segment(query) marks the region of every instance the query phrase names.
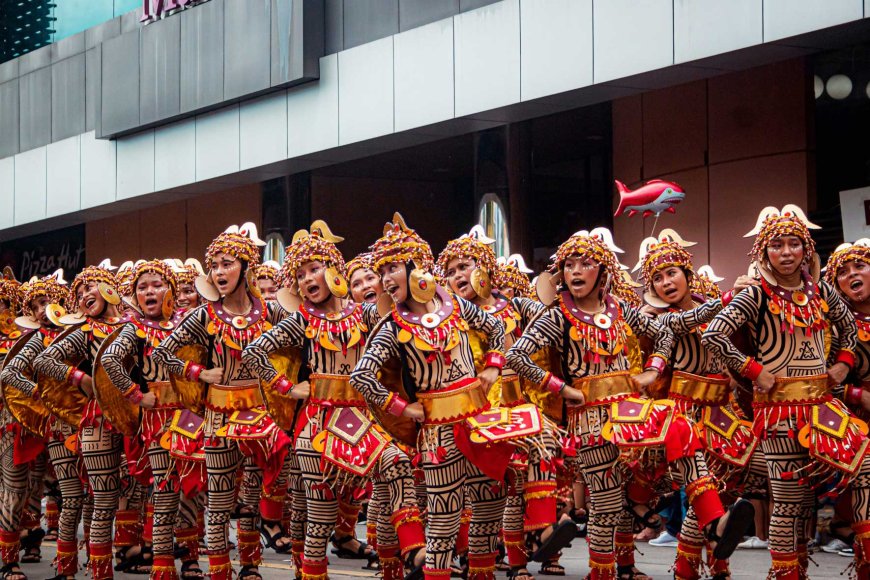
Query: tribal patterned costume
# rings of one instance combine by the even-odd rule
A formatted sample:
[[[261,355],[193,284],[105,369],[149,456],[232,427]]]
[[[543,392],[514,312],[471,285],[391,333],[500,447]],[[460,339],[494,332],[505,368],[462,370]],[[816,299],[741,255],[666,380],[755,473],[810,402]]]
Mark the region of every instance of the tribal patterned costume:
[[[213,269],[213,261],[223,253],[242,263],[238,286],[228,292],[245,291],[251,305],[249,311],[242,314],[230,313],[223,307],[224,299],[211,282],[213,273],[197,279],[197,288],[206,300],[204,304],[191,311],[154,350],[151,357],[170,374],[195,382],[205,368],[223,368],[221,382],[208,385],[203,399],[195,403],[205,407],[204,419],[195,431],[201,430],[205,440],[205,457],[208,480],[208,506],[207,543],[209,547],[209,574],[213,580],[229,580],[232,575],[228,544],[228,528],[231,512],[234,507],[237,469],[244,463],[245,475],[239,498],[247,510],[239,519],[239,553],[242,578],[253,575],[261,561],[261,544],[256,520],[261,512],[276,509],[280,512],[283,499],[261,498],[263,482],[285,490],[289,464],[285,464],[288,438],[266,413],[256,377],[242,360],[243,349],[279,321],[282,315],[276,304],[264,302],[259,296],[251,273],[260,260],[256,227],[247,222],[241,226],[231,226],[211,243],[206,254],[207,265]],[[204,350],[204,365],[179,358],[179,349],[187,346]],[[278,504],[276,508],[260,506],[271,502]]]
[[[144,393],[154,393],[157,404],[152,408],[142,408],[139,431],[153,477],[153,487],[147,512],[149,516],[145,527],[150,527],[154,552],[151,579],[170,580],[178,578],[173,555],[173,531],[177,517],[180,523],[177,533],[179,545],[187,549],[182,564],[182,572],[195,572],[199,546],[196,536],[197,494],[202,493],[205,481],[204,470],[200,465],[170,456],[170,449],[162,446],[160,440],[183,415],[182,405],[171,383],[169,374],[151,358],[154,349],[175,327],[173,316],[176,279],[171,267],[165,261],[153,260],[136,263],[130,282],[133,308],[128,310],[128,321],[116,332],[113,340],[104,350],[100,362],[112,384],[131,405],[133,411],[142,400]],[[161,319],[148,318],[139,311],[140,306],[135,298],[138,281],[145,274],[156,274],[162,278],[166,287]],[[179,499],[183,487],[178,475],[184,471],[185,496]],[[193,452],[201,454],[201,440]]]
[[[870,464],[866,459],[868,440],[861,432],[844,405],[832,396],[828,383],[825,349],[825,331],[833,323],[839,336],[839,350],[832,354],[833,360],[854,367],[856,338],[854,319],[845,304],[827,282],[814,280],[814,245],[803,212],[795,206],[785,206],[781,211],[771,207],[763,210],[754,229],[748,235],[757,235],[751,254],[762,277],[762,283],[741,292],[711,321],[702,338],[703,344],[724,361],[730,370],[754,381],[765,371],[775,376],[773,388],[768,392],[756,391],[754,429],[766,458],[773,500],[769,537],[769,544],[773,562],[769,576],[791,580],[806,577],[808,529],[815,503],[815,486],[837,475],[842,483],[849,483],[854,497],[856,520],[855,558],[860,574],[867,574],[870,549]],[[768,248],[771,243],[787,243],[786,236],[798,238],[803,246],[800,287],[788,288],[779,285],[769,266]],[[752,345],[748,355],[737,349],[730,337],[743,325],[748,327]]]
[[[414,314],[405,303],[393,304],[389,316],[368,343],[367,349],[351,375],[351,385],[364,396],[368,404],[400,417],[409,403],[378,381],[378,373],[392,358],[401,361],[405,387],[422,405],[425,415],[417,447],[421,454],[427,489],[428,524],[424,573],[427,580],[445,580],[449,578],[466,488],[473,508],[469,537],[469,579],[491,579],[494,573],[498,534],[504,509],[505,491],[481,470],[496,466],[502,453],[501,478],[511,451],[498,445],[476,449],[470,439],[466,420],[486,410],[489,405],[480,389],[467,331],[473,329],[485,332],[490,350],[487,366],[499,369],[503,363],[504,328],[497,319],[465,300],[449,296],[436,282],[432,274],[433,260],[429,245],[396,214],[372,248],[375,270],[393,263],[405,264],[408,273],[409,299],[435,309],[422,316]],[[487,453],[482,462],[479,453]]]
[[[662,373],[673,349],[674,336],[671,330],[607,294],[601,296],[602,312],[591,314],[578,309],[570,291],[561,291],[556,297],[558,303],[531,325],[508,353],[509,364],[523,377],[559,394],[565,383],[553,373],[545,371],[531,359],[535,353],[550,345],[560,352],[560,372],[573,388],[583,392],[584,404],[570,407],[569,430],[592,499],[588,530],[590,545],[590,578],[614,578],[618,570],[613,539],[616,531],[628,532],[630,523],[623,507],[621,478],[616,469],[621,449],[662,455],[671,465],[671,474],[678,483],[687,485],[687,494],[698,515],[702,528],[718,520],[724,511],[691,428],[685,420],[675,415],[671,405],[640,398],[629,376],[630,362],[626,355],[628,334],[646,336],[654,341],[654,350],[644,368]],[[598,228],[590,232],[578,232],[558,248],[553,270],[560,277],[568,257],[590,260],[599,267],[598,281],[603,287],[620,275],[609,230]],[[619,575],[634,575],[633,562],[619,561]]]
[[[121,457],[123,449],[122,435],[106,421],[95,399],[89,397],[83,409],[70,409],[76,415],[81,414],[78,426],[77,440],[88,476],[88,481],[94,497],[94,504],[89,543],[90,553],[89,564],[94,580],[112,579],[112,523],[117,518],[116,546],[122,549],[123,555],[130,546],[138,545],[141,539],[141,525],[139,521],[144,494],[143,486],[132,484],[125,493],[126,510],[118,511],[121,492]],[[114,307],[119,301],[114,274],[103,266],[89,266],[77,275],[71,286],[67,303],[83,307],[86,300],[88,287],[97,285],[104,304],[99,317],[81,316],[85,321],[72,331],[59,337],[37,358],[34,364],[36,371],[42,375],[69,385],[69,389],[79,391],[84,377],[92,375],[97,353],[103,341],[123,320],[116,315]],[[79,289],[83,290],[83,298],[78,296]],[[70,363],[81,360],[77,367]]]
[[[0,512],[0,555],[7,571],[17,566],[19,561],[19,551],[22,546],[38,555],[42,532],[38,524],[46,465],[46,437],[53,419],[44,408],[27,400],[27,404],[35,411],[39,407],[39,415],[34,414],[27,426],[10,417],[11,422],[7,424],[0,441],[0,457],[2,461],[3,482]],[[17,353],[5,362],[0,381],[25,397],[33,397],[37,388],[32,365],[34,360],[62,330],[53,324],[44,325],[37,319],[33,308],[34,301],[42,299],[52,304],[63,304],[68,289],[60,283],[62,270],[50,276],[32,279],[21,287],[23,317],[17,318],[17,324],[32,331],[20,338],[21,344],[16,346]],[[72,486],[63,485],[62,491],[74,488],[69,500],[70,508],[64,522],[63,538],[75,537],[83,498],[82,488],[77,474],[73,474],[75,481]],[[28,531],[24,542],[19,541],[22,528]],[[13,391],[7,391],[7,405],[10,401]],[[62,446],[62,440],[54,442]],[[63,545],[59,539],[59,551]],[[28,530],[35,527],[39,532]]]
[[[701,335],[707,324],[733,297],[734,291],[726,292],[721,298],[712,299],[696,294],[691,295],[693,308],[685,310],[669,302],[654,289],[656,275],[667,276],[669,268],[680,268],[685,278],[688,292],[695,287],[697,274],[693,271],[692,256],[685,248],[695,244],[683,241],[674,231],[666,230],[657,238],[648,238],[641,244],[641,278],[645,285],[645,298],[651,306],[666,309],[657,319],[675,333],[676,341],[671,360],[671,375],[669,379],[669,398],[675,402],[677,410],[693,424],[703,446],[708,467],[715,476],[726,488],[757,499],[765,499],[767,489],[766,468],[762,454],[754,452],[759,442],[733,405],[729,377],[725,372],[724,365],[701,344]],[[680,580],[697,580],[703,567],[701,555],[706,541],[699,527],[694,509],[689,507],[681,528],[674,573]],[[710,569],[714,578],[722,580],[730,575],[727,560],[716,560],[708,553]],[[675,296],[671,298],[682,300],[685,296]]]
[[[350,385],[350,371],[356,366],[365,345],[368,330],[377,324],[378,316],[374,305],[361,305],[344,299],[347,295],[344,260],[334,244],[342,239],[332,234],[324,222],[313,223],[310,232],[298,231],[287,251],[282,271],[285,283],[301,286],[297,273],[304,264],[320,263],[329,292],[319,305],[306,298],[274,328],[251,344],[244,353],[245,359],[268,387],[287,394],[292,388],[291,379],[277,372],[268,357],[281,349],[298,349],[303,353],[309,374],[310,394],[307,406],[297,419],[295,451],[307,499],[307,528],[301,572],[303,580],[317,580],[326,574],[326,544],[336,524],[341,507],[338,498],[343,496],[354,511],[359,502],[353,499],[365,487],[367,480],[377,475],[378,485],[388,489],[388,505],[377,522],[377,548],[384,580],[399,580],[404,577],[400,556],[412,560],[416,550],[425,544],[423,526],[416,500],[411,462],[388,434],[370,420],[363,396]]]

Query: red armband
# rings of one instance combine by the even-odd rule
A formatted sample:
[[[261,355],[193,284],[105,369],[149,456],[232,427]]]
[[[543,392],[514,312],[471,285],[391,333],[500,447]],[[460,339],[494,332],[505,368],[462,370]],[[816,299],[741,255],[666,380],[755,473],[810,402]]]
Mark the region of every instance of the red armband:
[[[667,364],[665,359],[663,356],[656,354],[652,354],[648,359],[644,367],[644,371],[651,370],[656,370],[661,376],[666,368]]]
[[[545,376],[544,380],[542,381],[541,386],[545,388],[549,391],[555,394],[560,394],[565,386],[565,382],[554,375],[552,373],[548,372]]]
[[[389,398],[384,407],[385,411],[397,417],[401,416],[404,410],[408,405],[409,403],[394,393],[391,393]]]
[[[850,386],[846,388],[844,399],[846,403],[850,405],[860,405],[862,396],[863,390],[860,386]]]
[[[756,380],[764,369],[761,364],[748,356],[740,373],[742,376],[753,381]]]
[[[199,376],[204,369],[203,366],[196,363],[191,362],[187,362],[184,371],[184,375],[188,380],[195,381],[199,380]]]
[[[287,395],[292,389],[294,385],[283,375],[279,375],[273,384],[274,387],[277,392],[282,395]]]
[[[855,362],[856,361],[854,353],[846,349],[840,349],[835,360],[836,363],[842,363],[846,365],[851,369],[854,368]]]
[[[134,384],[124,395],[125,398],[132,403],[137,405],[140,403],[144,396],[140,389],[138,385]]]
[[[72,386],[79,387],[86,373],[78,369],[73,369],[71,373],[69,373],[68,377],[68,381]]]
[[[724,293],[721,298],[722,302],[722,306],[724,307],[726,306],[731,302],[735,295],[734,289],[731,289]]]
[[[506,360],[505,356],[501,353],[497,351],[489,351],[485,357],[484,366],[488,368],[489,367],[496,368],[500,370],[505,366]]]

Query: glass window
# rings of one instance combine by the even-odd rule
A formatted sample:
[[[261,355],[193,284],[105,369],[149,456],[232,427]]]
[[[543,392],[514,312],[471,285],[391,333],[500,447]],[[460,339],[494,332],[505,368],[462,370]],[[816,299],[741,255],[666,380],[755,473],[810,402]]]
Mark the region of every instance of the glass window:
[[[265,238],[266,245],[264,251],[263,261],[267,261],[272,260],[282,265],[285,254],[285,245],[283,237],[280,233],[274,232],[267,235]]]
[[[506,256],[510,255],[507,217],[501,200],[495,193],[489,193],[484,195],[480,202],[479,217],[479,223],[484,229],[487,236],[496,240],[493,248],[497,256]]]
[[[54,15],[56,19],[54,28],[56,32],[52,41],[57,41],[85,30],[91,27],[138,8],[142,5],[142,0],[55,0]]]

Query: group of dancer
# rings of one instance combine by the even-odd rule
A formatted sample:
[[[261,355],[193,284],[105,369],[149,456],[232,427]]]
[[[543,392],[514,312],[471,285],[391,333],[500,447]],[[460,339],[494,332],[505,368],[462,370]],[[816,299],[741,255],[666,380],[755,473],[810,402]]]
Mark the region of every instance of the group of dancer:
[[[528,562],[542,562],[547,573],[565,574],[557,559],[579,535],[587,536],[589,579],[648,579],[634,561],[634,533],[663,525],[655,507],[660,498],[682,488],[688,501],[673,568],[675,579],[730,578],[728,561],[753,519],[754,506],[770,501],[770,579],[807,578],[808,547],[818,497],[835,495],[854,541],[856,576],[870,580],[870,465],[866,422],[870,398],[870,239],[840,246],[822,269],[804,212],[790,205],[763,210],[754,229],[750,271],[725,292],[691,260],[690,243],[669,228],[643,242],[633,271],[619,263],[620,250],[605,227],[576,233],[559,246],[548,268],[532,281],[520,255],[498,258],[480,226],[448,243],[436,259],[428,243],[396,213],[367,253],[346,262],[338,246],[342,240],[320,219],[294,235],[282,264],[261,262],[261,242],[252,223],[229,227],[207,247],[205,261],[168,259],[88,266],[67,285],[62,272],[20,283],[8,276],[0,282],[2,416],[0,510],[0,577],[27,580],[22,563],[39,560],[40,502],[50,480],[47,526],[57,539],[56,580],[73,578],[80,569],[78,527],[84,522],[87,567],[94,580],[112,578],[114,570],[147,574],[156,580],[202,579],[201,549],[212,580],[258,579],[263,547],[291,555],[298,579],[326,580],[329,544],[338,556],[363,559],[386,580],[492,579],[501,564],[514,580],[533,580]],[[367,542],[355,538],[356,521],[368,501]],[[237,519],[238,570],[230,558],[229,524]]]

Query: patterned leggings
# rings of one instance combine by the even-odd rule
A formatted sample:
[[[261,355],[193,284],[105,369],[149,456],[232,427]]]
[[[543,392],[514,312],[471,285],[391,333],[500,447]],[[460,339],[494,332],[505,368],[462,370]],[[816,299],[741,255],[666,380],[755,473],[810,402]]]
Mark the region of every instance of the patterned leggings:
[[[426,568],[440,570],[449,569],[453,557],[460,526],[460,518],[464,505],[466,488],[468,492],[473,511],[469,534],[469,561],[475,556],[491,559],[493,567],[497,545],[497,539],[503,516],[506,496],[504,486],[486,476],[464,456],[456,446],[452,425],[424,427],[427,441],[425,450],[434,453],[436,447],[443,448],[446,453],[437,464],[427,459],[423,466],[427,491],[428,528],[426,538],[427,547]]]
[[[151,443],[147,453],[154,479],[152,491],[152,502],[154,507],[152,541],[154,554],[173,554],[173,532],[176,525],[181,529],[196,528],[196,511],[197,507],[195,499],[181,498],[179,479],[171,468],[170,453],[155,441]]]
[[[2,491],[0,491],[0,500],[2,500],[2,507],[0,507],[0,529],[9,532],[18,532],[22,513],[28,500],[28,494],[30,483],[29,473],[31,464],[16,465],[14,461],[14,447],[15,433],[8,429],[0,438],[0,462],[2,462]]]
[[[83,514],[83,507],[86,501],[86,497],[79,474],[82,459],[80,455],[72,452],[66,447],[63,440],[58,440],[53,432],[48,444],[49,457],[56,476],[61,496],[58,538],[63,541],[72,542],[76,540],[77,530]],[[90,530],[90,516],[85,521],[85,529]],[[88,517],[92,512],[89,506]],[[87,501],[90,507],[92,505],[91,501]]]
[[[82,456],[88,475],[88,482],[94,497],[94,507],[91,525],[90,542],[92,546],[96,544],[104,545],[112,543],[112,528],[115,512],[119,509],[120,487],[120,470],[122,446],[122,437],[118,432],[109,428],[105,421],[98,417],[92,426],[81,428],[79,434]]]

